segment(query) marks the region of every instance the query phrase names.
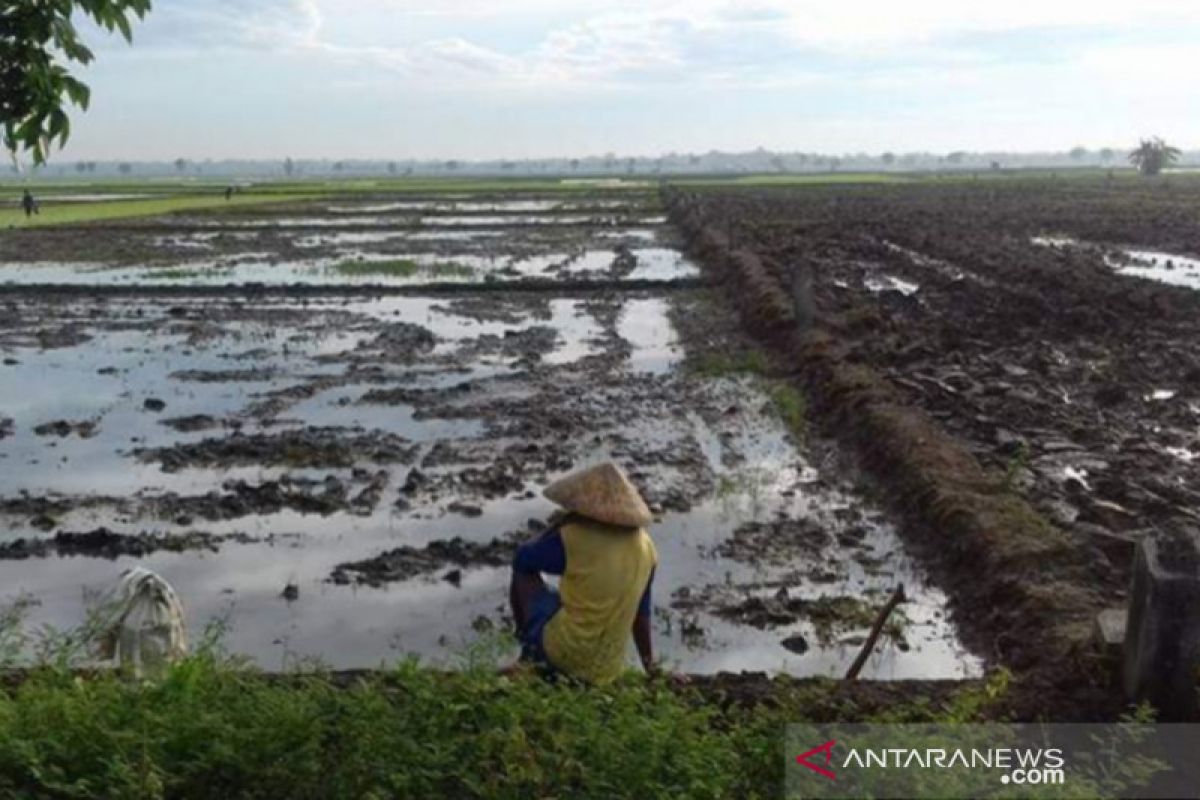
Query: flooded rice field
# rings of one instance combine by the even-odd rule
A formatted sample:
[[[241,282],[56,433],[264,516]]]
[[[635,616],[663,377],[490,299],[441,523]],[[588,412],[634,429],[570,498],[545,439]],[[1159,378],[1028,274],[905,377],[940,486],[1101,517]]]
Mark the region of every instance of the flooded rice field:
[[[280,261],[270,252],[247,252],[215,259],[196,259],[170,266],[109,266],[84,263],[30,263],[0,267],[0,284],[63,286],[169,286],[173,285],[208,286],[255,284],[269,286],[335,286],[354,285],[409,286],[432,282],[520,281],[565,278],[573,280],[666,281],[698,277],[698,268],[677,250],[671,248],[618,246],[612,249],[591,249],[530,255],[464,252],[448,256],[442,252],[404,252],[393,255],[348,247],[336,255]],[[301,242],[297,246],[318,248],[328,240]],[[332,238],[328,242],[334,245],[365,241]],[[175,240],[178,247],[196,247],[185,240]]]
[[[679,281],[699,275],[646,195],[566,200],[558,198],[340,201],[323,205],[322,231],[239,230],[291,212],[210,215],[196,233],[171,216],[122,229],[66,228],[20,233],[26,258],[14,258],[14,243],[0,240],[2,283],[9,283],[0,338],[0,581],[7,598],[29,597],[31,623],[71,627],[123,570],[140,563],[164,575],[182,596],[193,632],[223,619],[226,646],[272,669],[310,657],[339,668],[370,667],[414,652],[433,663],[454,665],[473,641],[498,639],[507,626],[507,570],[516,544],[543,528],[554,508],[540,496],[541,487],[576,468],[610,458],[624,465],[658,517],[651,531],[661,556],[653,594],[658,651],[676,669],[697,673],[750,670],[801,675],[841,674],[857,654],[876,610],[899,582],[910,598],[863,675],[882,679],[963,677],[979,673],[981,662],[962,647],[945,610],[946,600],[905,551],[889,518],[832,445],[787,427],[767,378],[714,367],[745,345],[736,324],[709,291]],[[428,213],[433,202],[439,211],[505,215],[495,231],[355,231],[356,214]],[[305,296],[237,290],[243,284],[364,285],[359,295]],[[537,216],[588,208],[587,224],[544,224]],[[419,286],[406,296],[382,295],[365,284]],[[590,213],[598,207],[638,222],[622,228]],[[563,282],[563,292],[521,286],[529,277]],[[131,287],[121,295],[87,294],[87,285]],[[662,281],[655,289],[619,287],[626,278]],[[199,298],[188,287],[215,285],[230,291]],[[180,290],[139,297],[136,287],[164,285]],[[36,288],[54,283],[77,287],[69,296]]]

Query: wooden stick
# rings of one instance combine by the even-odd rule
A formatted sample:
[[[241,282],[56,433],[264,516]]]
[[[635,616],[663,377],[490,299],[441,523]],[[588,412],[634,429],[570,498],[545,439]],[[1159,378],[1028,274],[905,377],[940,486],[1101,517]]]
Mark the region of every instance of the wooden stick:
[[[885,605],[880,611],[875,621],[871,631],[861,651],[851,666],[844,678],[844,682],[852,682],[856,680],[861,670],[874,649],[888,619],[898,605],[906,600],[904,587],[901,583],[895,590]]]

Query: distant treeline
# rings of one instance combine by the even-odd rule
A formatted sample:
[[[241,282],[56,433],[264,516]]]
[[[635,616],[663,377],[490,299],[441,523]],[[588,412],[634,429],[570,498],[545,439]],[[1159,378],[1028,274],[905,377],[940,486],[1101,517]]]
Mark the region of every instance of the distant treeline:
[[[1087,167],[1114,168],[1129,167],[1129,148],[1108,147],[1095,149],[1079,147],[1065,152],[954,152],[942,154],[927,152],[848,153],[839,155],[799,152],[778,152],[761,149],[745,152],[670,153],[656,157],[632,157],[613,154],[576,158],[462,161],[458,160],[297,159],[197,160],[181,158],[174,161],[83,161],[57,160],[31,171],[42,177],[138,176],[277,177],[310,178],[316,177],[497,176],[577,175],[581,177],[640,175],[736,174],[963,170],[967,171]],[[1200,149],[1184,152],[1179,166],[1200,166]]]

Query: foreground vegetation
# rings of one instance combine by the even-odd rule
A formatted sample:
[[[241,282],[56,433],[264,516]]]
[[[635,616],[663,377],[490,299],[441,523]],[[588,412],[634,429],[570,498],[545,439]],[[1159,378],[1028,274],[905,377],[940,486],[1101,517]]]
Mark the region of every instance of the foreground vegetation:
[[[701,691],[633,674],[603,690],[545,681],[532,674],[501,675],[489,658],[470,657],[461,672],[435,672],[409,660],[389,670],[350,676],[334,674],[262,675],[207,646],[154,681],[133,679],[111,671],[86,674],[70,667],[71,659],[53,657],[34,670],[9,674],[0,691],[0,796],[64,798],[277,798],[487,797],[491,798],[586,797],[777,797],[783,792],[785,726],[796,721],[850,717],[891,721],[969,721],[986,717],[1003,698],[1008,677],[1001,672],[985,685],[969,685],[939,707],[916,700],[882,714],[860,712],[832,681],[775,682],[770,703],[753,707],[721,703],[719,687],[710,683]]]

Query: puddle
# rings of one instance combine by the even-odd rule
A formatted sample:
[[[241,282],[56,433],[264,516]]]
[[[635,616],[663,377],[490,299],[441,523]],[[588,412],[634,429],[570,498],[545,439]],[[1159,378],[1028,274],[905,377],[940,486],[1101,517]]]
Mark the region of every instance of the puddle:
[[[471,215],[467,216],[446,215],[442,216],[424,216],[420,218],[420,224],[427,227],[516,226],[592,225],[617,225],[622,218],[616,216],[608,217],[587,215],[557,214],[556,215],[528,216]]]
[[[1196,461],[1200,454],[1193,450],[1177,447],[1165,447],[1165,452],[1177,459],[1185,463],[1192,463]]]
[[[884,274],[879,276],[868,277],[864,279],[864,286],[867,290],[877,293],[889,291],[895,291],[907,296],[917,293],[920,285],[893,276]]]
[[[1105,262],[1120,274],[1129,275],[1196,290],[1200,290],[1200,259],[1181,255],[1133,247],[1121,248],[1114,253],[1106,252],[1104,256]],[[1031,239],[1034,245],[1062,248],[1086,246],[1081,241],[1066,236],[1038,236]]]
[[[988,287],[996,287],[995,282],[986,277],[965,270],[954,264],[899,245],[892,242],[884,241],[883,243],[888,249],[905,257],[913,266],[930,271],[942,277],[956,282],[961,281],[967,281]]]
[[[1078,241],[1071,237],[1059,235],[1042,235],[1031,237],[1031,243],[1038,246],[1055,247],[1070,247],[1078,245]]]
[[[658,233],[655,229],[649,228],[637,228],[620,231],[601,231],[596,234],[598,238],[605,239],[612,239],[629,240],[648,243],[653,243],[658,241]]]
[[[1200,290],[1200,259],[1186,257],[1162,252],[1137,249],[1128,249],[1124,251],[1129,260],[1107,259],[1122,274],[1132,275],[1177,286]]]
[[[630,370],[659,375],[664,375],[677,368],[682,358],[682,350],[675,331],[667,315],[667,302],[660,298],[633,300],[626,303],[617,324],[617,331],[620,337],[634,346],[628,362]]]

